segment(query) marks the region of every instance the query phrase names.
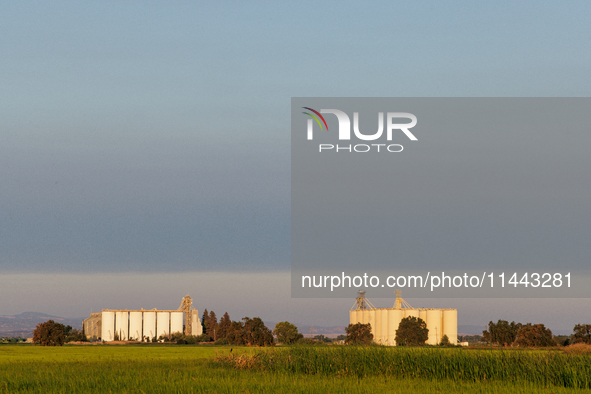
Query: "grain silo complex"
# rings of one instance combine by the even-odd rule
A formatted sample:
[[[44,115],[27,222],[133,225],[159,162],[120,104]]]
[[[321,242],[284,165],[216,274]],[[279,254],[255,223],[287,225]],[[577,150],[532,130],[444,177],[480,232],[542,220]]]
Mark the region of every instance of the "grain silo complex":
[[[183,298],[180,308],[176,310],[127,310],[104,309],[99,313],[94,313],[88,318],[84,320],[83,325],[84,332],[88,339],[108,341],[120,340],[124,341],[131,340],[139,341],[144,340],[150,341],[161,336],[168,336],[174,333],[183,333],[187,335],[202,335],[202,326],[198,314],[198,310],[192,308],[192,301],[189,295]]]
[[[359,292],[355,305],[350,309],[350,324],[360,323],[365,324],[369,323],[376,343],[389,346],[396,346],[395,340],[396,332],[400,323],[403,318],[413,316],[422,319],[426,324],[429,334],[426,344],[435,345],[440,343],[444,335],[447,335],[450,343],[457,344],[457,309],[414,308],[404,301],[400,296],[400,291],[395,292],[397,296],[393,308],[375,308],[370,301],[366,298],[364,290]]]

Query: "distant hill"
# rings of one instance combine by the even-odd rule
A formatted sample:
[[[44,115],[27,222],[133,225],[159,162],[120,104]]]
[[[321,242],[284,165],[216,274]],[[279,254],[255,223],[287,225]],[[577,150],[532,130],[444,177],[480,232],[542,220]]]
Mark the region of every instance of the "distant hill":
[[[4,315],[0,315],[0,337],[21,337],[25,338],[33,336],[33,332],[37,324],[44,322],[48,320],[53,320],[62,324],[72,326],[73,328],[80,329],[82,328],[82,319],[69,319],[38,312],[25,312],[20,314],[10,316]]]

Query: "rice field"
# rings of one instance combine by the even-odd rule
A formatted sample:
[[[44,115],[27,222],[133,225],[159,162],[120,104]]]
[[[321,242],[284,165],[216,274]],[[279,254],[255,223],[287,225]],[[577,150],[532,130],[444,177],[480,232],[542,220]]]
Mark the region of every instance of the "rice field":
[[[461,351],[464,349],[404,349],[337,347],[301,347],[279,348],[269,350],[231,347],[158,345],[41,347],[24,345],[0,345],[0,393],[241,393],[329,393],[333,392],[354,393],[415,393],[419,392],[450,393],[574,393],[589,392],[579,374],[589,370],[590,355],[569,355],[558,352],[517,352],[513,355],[493,355],[486,351]],[[513,368],[517,363],[528,363],[530,370],[522,366],[512,373],[494,372],[499,368]],[[557,375],[554,371],[568,371],[562,385],[552,383]],[[565,368],[554,365],[555,361],[566,363]],[[519,377],[528,370],[532,375],[526,378]]]

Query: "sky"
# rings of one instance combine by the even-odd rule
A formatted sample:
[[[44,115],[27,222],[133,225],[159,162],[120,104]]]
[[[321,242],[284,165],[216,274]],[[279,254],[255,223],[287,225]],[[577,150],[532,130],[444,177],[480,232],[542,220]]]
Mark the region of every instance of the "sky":
[[[356,2],[258,2],[112,1],[92,2],[56,1],[0,2],[0,297],[0,314],[40,311],[68,317],[85,317],[91,308],[173,308],[190,292],[198,309],[231,310],[233,319],[258,315],[269,321],[287,320],[320,325],[346,325],[353,298],[338,300],[296,300],[289,297],[290,237],[290,97],[589,97],[591,92],[591,53],[588,49],[590,3],[581,0],[563,3],[540,1],[477,3],[462,0],[443,3],[383,1],[364,4]],[[431,300],[433,306],[458,307],[460,324],[477,324],[538,308],[540,300],[524,300],[508,309],[505,300]],[[581,307],[591,316],[588,300],[571,300],[565,309],[562,302],[547,300],[561,312],[548,317],[546,306],[530,317],[562,331],[579,322]]]

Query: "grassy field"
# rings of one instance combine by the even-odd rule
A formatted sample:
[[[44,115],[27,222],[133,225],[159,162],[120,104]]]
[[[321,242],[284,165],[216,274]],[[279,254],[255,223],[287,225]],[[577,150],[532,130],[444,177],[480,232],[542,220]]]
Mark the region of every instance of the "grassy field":
[[[312,348],[278,348],[269,352],[246,348],[236,348],[224,347],[192,346],[102,346],[69,346],[49,348],[23,345],[0,345],[0,393],[218,393],[330,393],[334,392],[355,393],[535,393],[574,393],[590,392],[586,389],[557,385],[544,377],[553,369],[559,368],[554,362],[560,361],[565,367],[559,370],[571,371],[571,377],[583,372],[591,365],[591,357],[587,355],[568,355],[557,352],[492,352],[512,356],[492,356],[490,351],[467,351],[460,349],[404,349],[332,347]],[[521,375],[527,370],[513,368],[517,365],[533,361],[530,367],[539,372],[537,379]],[[488,364],[491,371],[498,370],[496,377],[474,373]],[[472,368],[472,375],[458,374],[457,368]],[[396,368],[391,366],[393,361],[398,363]],[[511,369],[510,374],[499,371]],[[566,359],[554,359],[555,355]]]

